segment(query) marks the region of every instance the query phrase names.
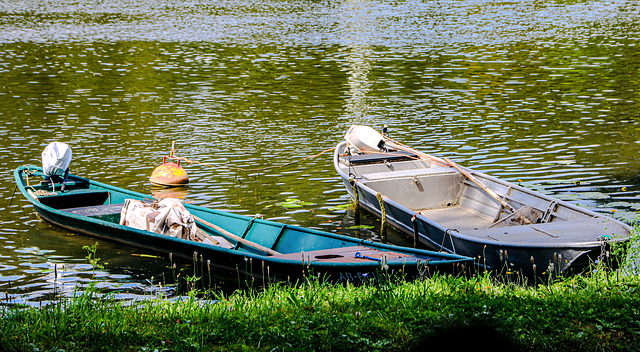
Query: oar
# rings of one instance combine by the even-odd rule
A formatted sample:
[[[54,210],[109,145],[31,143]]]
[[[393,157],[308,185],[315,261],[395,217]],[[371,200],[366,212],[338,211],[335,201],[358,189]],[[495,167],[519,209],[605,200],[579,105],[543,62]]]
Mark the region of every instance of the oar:
[[[196,235],[200,237],[202,240],[207,239],[211,241],[214,245],[220,245],[220,242],[216,240],[207,233],[199,228],[198,228],[196,232]]]
[[[441,159],[436,157],[419,151],[407,146],[388,137],[384,138],[389,142],[391,142],[387,144],[396,148],[416,155],[420,158],[424,159],[428,159],[444,166],[451,166]]]
[[[442,159],[447,162],[451,166],[457,169],[460,173],[466,177],[471,181],[477,185],[488,194],[499,202],[513,214],[516,210],[511,205],[505,202],[501,199],[499,197],[495,192],[485,186],[471,174],[464,170],[458,165],[446,157]]]
[[[196,216],[191,214],[194,219],[199,222],[207,226],[212,228],[226,236],[232,239],[242,243],[246,245],[272,255],[278,255],[282,254],[278,252],[238,236],[218,226]]]
[[[403,150],[417,154],[419,157],[431,160],[446,166],[450,166],[455,168],[464,176],[477,185],[490,196],[495,199],[507,209],[512,213],[513,213],[517,210],[509,204],[505,202],[493,191],[480,183],[480,181],[468,172],[464,170],[458,165],[456,163],[445,157],[441,159],[422,152],[418,151],[392,139],[388,137],[384,138],[389,141],[392,146],[397,148]]]

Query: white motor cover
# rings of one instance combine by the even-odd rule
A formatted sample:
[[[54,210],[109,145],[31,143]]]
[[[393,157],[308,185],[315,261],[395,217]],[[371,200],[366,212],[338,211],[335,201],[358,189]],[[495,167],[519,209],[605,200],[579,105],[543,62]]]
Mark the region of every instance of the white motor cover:
[[[345,138],[351,146],[355,147],[360,152],[379,152],[382,150],[378,147],[384,144],[384,139],[382,135],[369,126],[352,125],[349,129],[345,136]]]
[[[60,142],[52,142],[46,147],[42,153],[42,159],[43,171],[45,175],[50,176],[56,175],[63,176],[69,167],[72,157],[71,149],[67,144]]]

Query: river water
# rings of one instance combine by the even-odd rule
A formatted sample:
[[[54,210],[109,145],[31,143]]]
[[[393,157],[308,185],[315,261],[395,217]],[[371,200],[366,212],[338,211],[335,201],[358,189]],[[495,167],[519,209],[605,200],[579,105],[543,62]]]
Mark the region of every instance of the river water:
[[[5,182],[0,183],[0,287],[3,302],[33,304],[61,295],[68,296],[92,283],[124,299],[148,297],[152,292],[174,293],[165,288],[173,275],[168,258],[99,240],[97,255],[105,268],[91,268],[84,247],[97,241],[44,224],[20,194],[14,194],[13,169],[25,163],[40,164],[40,152],[52,141],[65,141],[73,149],[72,173],[145,193],[152,192],[148,177],[176,141],[177,155],[216,166],[185,166],[192,184],[181,195],[196,204],[248,215],[263,214],[266,219],[353,235],[351,215],[344,209],[349,200],[332,166],[330,152],[286,167],[244,173],[234,168],[256,169],[283,164],[316,154],[336,145],[351,124],[366,124],[378,129],[387,124],[392,137],[425,152],[452,158],[456,162],[632,223],[640,207],[640,4],[635,0],[606,0],[312,1],[104,0],[86,1],[0,0],[0,154]],[[375,228],[365,235],[376,240]],[[220,286],[229,281],[219,277]]]

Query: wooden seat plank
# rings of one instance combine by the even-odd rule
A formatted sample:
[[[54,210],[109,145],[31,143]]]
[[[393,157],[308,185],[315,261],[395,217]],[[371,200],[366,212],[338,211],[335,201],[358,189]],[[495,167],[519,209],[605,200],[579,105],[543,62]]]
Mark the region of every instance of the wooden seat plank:
[[[109,204],[103,205],[82,207],[62,209],[60,210],[70,213],[82,216],[98,216],[105,215],[116,214],[120,213],[124,203],[118,203],[116,204]]]

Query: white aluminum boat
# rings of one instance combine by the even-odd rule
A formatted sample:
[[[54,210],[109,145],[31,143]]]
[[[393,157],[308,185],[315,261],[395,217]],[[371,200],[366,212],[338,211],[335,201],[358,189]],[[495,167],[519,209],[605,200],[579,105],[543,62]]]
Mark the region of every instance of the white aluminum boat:
[[[526,275],[534,275],[553,271],[557,273],[583,269],[605,254],[611,244],[627,241],[632,230],[629,225],[598,213],[458,165],[447,158],[440,158],[417,151],[378,133],[367,126],[352,126],[345,137],[346,141],[339,143],[334,153],[334,165],[350,195],[358,200],[360,206],[379,217],[384,216],[389,224],[410,235],[419,237],[419,241],[434,249],[476,258],[477,262],[493,269],[519,271]]]

